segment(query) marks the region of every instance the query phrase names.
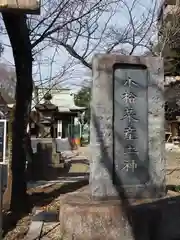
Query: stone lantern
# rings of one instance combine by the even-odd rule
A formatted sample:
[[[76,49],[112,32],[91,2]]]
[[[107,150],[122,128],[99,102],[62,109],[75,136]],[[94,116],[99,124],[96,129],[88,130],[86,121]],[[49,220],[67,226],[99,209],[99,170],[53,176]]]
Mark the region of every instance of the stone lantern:
[[[40,115],[39,123],[40,127],[40,134],[42,138],[50,138],[55,137],[55,130],[54,125],[55,121],[54,116],[57,111],[58,111],[58,107],[55,105],[51,103],[52,96],[50,95],[52,94],[46,94],[44,97],[44,103],[36,105],[36,107],[35,107],[37,111]]]

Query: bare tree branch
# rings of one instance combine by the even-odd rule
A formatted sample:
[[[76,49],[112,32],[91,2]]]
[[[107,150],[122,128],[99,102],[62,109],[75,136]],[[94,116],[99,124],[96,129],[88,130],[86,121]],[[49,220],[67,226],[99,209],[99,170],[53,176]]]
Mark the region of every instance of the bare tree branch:
[[[103,52],[110,53],[116,51],[125,54],[134,54],[138,48],[151,50],[151,45],[152,29],[155,23],[156,5],[156,1],[152,0],[150,5],[143,5],[141,0],[80,0],[76,1],[72,0],[45,0],[43,3],[41,16],[28,16],[28,24],[30,33],[31,45],[33,52],[34,62],[34,66],[37,71],[42,71],[44,55],[47,51],[51,52],[51,59],[48,67],[51,76],[46,77],[44,74],[39,75],[39,81],[41,84],[45,84],[46,80],[54,81],[54,66],[58,60],[56,59],[62,59],[61,67],[64,63],[62,54],[62,50],[68,53],[66,57],[70,56],[87,68],[91,69],[91,59],[93,55],[98,52]],[[41,67],[37,67],[38,63],[42,65]]]

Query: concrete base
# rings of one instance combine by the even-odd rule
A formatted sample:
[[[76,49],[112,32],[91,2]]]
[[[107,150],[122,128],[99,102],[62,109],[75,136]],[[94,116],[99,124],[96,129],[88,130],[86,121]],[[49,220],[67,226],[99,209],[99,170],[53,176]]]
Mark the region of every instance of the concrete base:
[[[155,240],[164,239],[162,240],[176,239],[180,239],[180,207],[179,209],[180,201],[180,196],[172,196],[174,197],[166,196],[165,198],[154,200],[147,199],[131,202],[130,206],[127,207],[127,203],[123,204],[122,202],[117,200],[97,201],[92,200],[88,192],[80,192],[71,194],[65,196],[60,205],[60,213],[59,217],[61,229],[61,236],[68,240],[129,240],[140,239],[147,240],[151,239]],[[127,222],[127,211],[130,219]]]

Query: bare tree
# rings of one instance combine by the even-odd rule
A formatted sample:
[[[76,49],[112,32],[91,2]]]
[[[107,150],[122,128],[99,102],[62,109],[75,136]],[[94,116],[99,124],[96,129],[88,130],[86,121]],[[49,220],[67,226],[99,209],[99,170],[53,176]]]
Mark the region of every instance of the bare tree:
[[[26,189],[26,181],[25,170],[27,143],[27,135],[26,131],[29,120],[31,106],[33,86],[32,73],[32,62],[33,60],[32,49],[42,42],[51,33],[49,32],[56,33],[59,29],[59,22],[57,27],[56,24],[56,19],[63,15],[59,20],[62,21],[62,25],[67,25],[68,23],[72,23],[84,17],[94,10],[100,5],[101,1],[95,2],[94,3],[86,2],[88,8],[85,8],[84,1],[74,4],[74,1],[67,1],[64,6],[64,1],[62,1],[63,5],[56,4],[58,9],[56,12],[52,12],[48,23],[49,25],[41,34],[41,36],[36,35],[35,41],[31,38],[30,42],[30,34],[32,31],[28,28],[26,15],[19,13],[20,14],[7,13],[9,12],[3,13],[3,18],[10,41],[12,47],[16,70],[16,76],[17,80],[16,87],[16,102],[13,125],[12,146],[12,186],[11,205],[11,209],[16,212],[20,212],[28,209]],[[41,22],[34,27],[33,31],[38,30]],[[20,198],[24,205],[18,203]],[[53,31],[49,29],[54,25]],[[64,19],[68,22],[63,23]],[[52,6],[49,7],[49,12]],[[41,21],[44,22],[46,18]],[[51,2],[47,4],[51,5]],[[56,2],[53,3],[55,6]]]
[[[26,16],[22,14],[3,13],[3,18],[8,34],[11,43],[16,69],[16,81],[17,79],[16,88],[16,105],[15,109],[13,125],[12,144],[12,186],[11,205],[11,209],[17,212],[21,212],[23,210],[27,210],[27,206],[26,183],[25,171],[26,155],[26,138],[27,136],[26,131],[29,118],[33,87],[32,72],[32,58],[31,45],[29,37],[29,33],[26,22]],[[23,205],[18,203],[19,199],[24,203]]]
[[[39,55],[44,56],[44,52],[51,52],[51,60],[54,65],[57,60],[62,54],[62,50],[67,52],[69,56],[76,59],[76,64],[80,63],[86,67],[91,68],[91,57],[98,52],[119,52],[123,54],[139,54],[139,49],[145,48],[150,49],[152,48],[151,40],[153,33],[152,31],[155,24],[157,8],[157,0],[149,0],[145,3],[141,0],[96,0],[86,1],[59,0],[47,1],[42,2],[42,14],[39,16],[28,16],[28,27],[30,30],[30,37],[34,60],[33,65],[39,65]],[[41,65],[46,64],[47,66],[47,59],[41,59]],[[47,82],[47,80],[41,79],[41,81]],[[55,79],[52,76],[48,79]],[[61,61],[60,66],[64,65]],[[73,61],[71,57],[69,61]]]
[[[32,72],[32,66],[33,60],[38,67],[38,55],[50,48],[55,49],[52,59],[52,66],[56,56],[62,57],[62,48],[66,50],[68,54],[76,60],[76,64],[80,63],[91,70],[91,58],[94,53],[101,52],[123,51],[127,54],[133,54],[138,47],[149,47],[150,31],[154,21],[156,5],[153,1],[147,11],[145,6],[138,0],[80,0],[76,1],[72,0],[53,0],[53,1],[43,1],[41,16],[26,16],[22,14],[3,13],[3,18],[12,48],[15,62],[17,82],[16,89],[16,99],[15,118],[13,124],[12,174],[13,181],[12,184],[12,193],[11,208],[15,211],[20,211],[22,207],[17,200],[21,199],[24,204],[24,208],[27,208],[26,183],[25,173],[26,151],[26,130],[31,108],[32,93],[33,89]],[[47,84],[57,84],[57,79],[52,76]],[[45,81],[40,78],[40,84],[44,85]],[[137,13],[138,7],[141,7],[141,11]]]
[[[113,51],[118,51],[124,54],[133,54],[140,47],[147,48],[151,48],[152,27],[154,27],[157,7],[156,5],[156,1],[151,1],[151,6],[149,5],[143,6],[140,1],[136,0],[129,1],[125,0],[108,2],[101,7],[98,6],[98,11],[94,10],[84,17],[76,21],[61,27],[58,30],[55,34],[50,31],[45,38],[46,42],[50,41],[53,45],[65,48],[69,54],[75,58],[85,66],[91,69],[91,58],[94,53],[99,52],[105,52],[109,53]],[[36,40],[33,46],[37,44]],[[137,16],[137,10],[139,11]],[[120,24],[117,24],[119,20]]]
[[[180,7],[177,5],[170,5],[168,9],[167,8],[165,12],[161,7],[158,16],[157,33],[158,31],[158,42],[154,49],[155,54],[157,54],[163,57],[164,57],[165,63],[165,74],[168,75],[178,75],[180,70],[180,54],[179,56],[180,47],[179,43],[180,37]]]

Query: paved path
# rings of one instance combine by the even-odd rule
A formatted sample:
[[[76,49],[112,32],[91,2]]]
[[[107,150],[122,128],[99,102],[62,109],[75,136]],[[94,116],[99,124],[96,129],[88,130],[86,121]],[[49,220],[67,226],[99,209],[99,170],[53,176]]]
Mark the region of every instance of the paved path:
[[[45,212],[42,210],[35,210],[35,213],[33,217],[32,216],[32,221],[30,225],[29,230],[24,240],[28,240],[43,239],[49,239],[48,237],[44,236],[42,236],[42,230],[44,226],[45,225],[49,227],[53,228],[53,226],[58,224],[58,212]]]
[[[34,239],[51,240],[46,235],[42,236],[42,233],[43,227],[46,228],[50,229],[50,231],[60,224],[58,222],[58,218],[59,212],[44,212],[43,210],[35,209],[34,210],[34,216],[32,217],[32,221],[30,225],[29,230],[24,240],[36,240]],[[44,187],[50,186],[56,183],[75,182],[89,178],[89,176],[88,172],[85,173],[83,173],[79,176],[61,177],[60,176],[58,180],[52,181],[45,181],[29,182],[28,185],[29,188],[40,186],[43,188]],[[87,164],[89,163],[89,148],[87,147],[83,147],[78,150],[78,152],[66,152],[67,160],[75,163],[82,160],[85,160],[84,163]]]
[[[78,153],[79,151],[79,156],[83,156],[89,160],[90,160],[90,149],[89,145],[85,147],[80,147]]]
[[[27,184],[27,187],[28,189],[36,187],[47,187],[54,184],[55,183],[68,183],[75,182],[89,178],[89,171],[88,169],[87,173],[81,174],[78,175],[80,176],[68,176],[68,173],[67,176],[58,177],[58,179],[57,180],[53,180],[47,181],[46,180],[32,181]],[[76,163],[83,161],[82,163],[87,164],[88,166],[89,162],[90,155],[89,152],[89,148],[88,146],[86,147],[81,147],[77,150],[71,152],[71,151],[64,152],[64,156],[66,157],[66,162]]]
[[[67,151],[62,154],[67,158],[79,158],[77,157],[85,158],[89,159],[90,158],[90,154],[89,145],[84,147],[79,147],[78,150],[68,151]]]

